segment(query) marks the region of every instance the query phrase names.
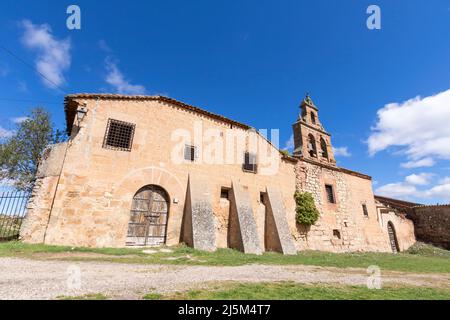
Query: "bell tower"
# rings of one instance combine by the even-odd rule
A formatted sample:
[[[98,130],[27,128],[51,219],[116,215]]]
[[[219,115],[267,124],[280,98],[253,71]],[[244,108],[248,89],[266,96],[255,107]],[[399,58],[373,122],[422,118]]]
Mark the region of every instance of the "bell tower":
[[[301,111],[296,123],[293,125],[294,141],[295,148],[294,153],[295,157],[303,158],[335,166],[336,162],[334,157],[330,134],[326,132],[320,121],[318,114],[318,109],[313,102],[309,94],[306,94],[306,96],[301,103],[300,106]]]

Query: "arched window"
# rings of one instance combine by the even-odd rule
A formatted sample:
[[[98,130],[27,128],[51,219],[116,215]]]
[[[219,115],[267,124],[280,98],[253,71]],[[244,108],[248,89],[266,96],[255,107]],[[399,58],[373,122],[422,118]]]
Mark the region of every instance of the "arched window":
[[[312,111],[310,115],[311,115],[311,120],[312,124],[316,124],[316,117],[314,113]]]
[[[317,157],[317,153],[316,142],[314,136],[311,134],[309,134],[308,137],[308,153],[309,153],[311,157]]]
[[[328,156],[327,145],[324,139],[321,136],[320,143],[321,149],[321,153],[322,157],[328,159]]]

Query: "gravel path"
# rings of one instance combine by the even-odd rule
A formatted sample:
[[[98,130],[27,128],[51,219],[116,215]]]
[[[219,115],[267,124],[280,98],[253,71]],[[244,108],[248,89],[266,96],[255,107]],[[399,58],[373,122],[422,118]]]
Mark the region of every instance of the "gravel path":
[[[52,299],[63,296],[78,296],[91,293],[101,293],[113,298],[122,299],[138,299],[149,292],[167,293],[195,288],[206,287],[208,283],[224,281],[256,282],[294,281],[300,283],[336,283],[350,285],[366,285],[368,275],[364,269],[343,269],[306,266],[285,266],[249,265],[234,267],[149,265],[93,262],[45,261],[16,258],[0,258],[0,299]],[[430,286],[450,289],[450,276],[439,274],[417,274],[394,272],[381,273],[383,284],[397,284],[419,286]]]

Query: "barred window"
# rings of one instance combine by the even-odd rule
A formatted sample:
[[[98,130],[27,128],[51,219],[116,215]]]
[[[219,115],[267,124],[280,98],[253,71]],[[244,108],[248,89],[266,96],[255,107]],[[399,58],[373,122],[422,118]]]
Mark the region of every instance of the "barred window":
[[[362,204],[362,205],[364,216],[368,217],[369,215],[368,211],[367,206],[366,204]]]
[[[326,185],[325,187],[326,191],[327,199],[329,203],[336,203],[334,193],[333,186],[331,185]]]
[[[197,147],[192,145],[185,145],[185,147],[184,156],[185,160],[193,162],[198,158],[198,154]]]
[[[116,150],[127,151],[131,151],[135,129],[135,124],[125,122],[113,119],[109,119],[108,122],[103,144],[103,147]]]
[[[248,152],[245,152],[244,156],[244,160],[243,169],[245,171],[254,172],[252,173],[257,173],[257,167],[256,154]]]

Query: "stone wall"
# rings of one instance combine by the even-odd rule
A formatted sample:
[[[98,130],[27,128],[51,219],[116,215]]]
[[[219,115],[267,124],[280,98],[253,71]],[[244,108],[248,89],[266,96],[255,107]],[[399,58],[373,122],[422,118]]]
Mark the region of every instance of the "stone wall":
[[[227,200],[221,198],[221,188],[232,188],[232,179],[240,184],[249,195],[261,248],[264,248],[264,236],[265,214],[259,210],[264,207],[260,200],[260,193],[265,192],[268,185],[277,186],[283,195],[283,202],[293,222],[295,205],[293,198],[295,186],[294,164],[290,161],[282,160],[279,152],[262,137],[258,135],[258,141],[263,148],[271,150],[277,161],[260,165],[258,174],[242,171],[242,150],[235,149],[236,159],[234,163],[208,163],[201,159],[195,162],[174,163],[172,156],[175,147],[182,142],[173,135],[180,132],[188,133],[194,139],[193,144],[200,144],[202,137],[198,137],[198,131],[204,132],[210,129],[217,129],[224,134],[229,130],[244,136],[246,140],[250,134],[247,129],[194,112],[174,104],[157,101],[150,101],[110,99],[105,100],[81,99],[76,103],[87,105],[87,114],[81,123],[75,123],[63,168],[55,192],[40,191],[42,197],[46,198],[55,195],[44,243],[52,244],[97,247],[125,247],[132,200],[137,191],[147,185],[153,184],[162,187],[170,197],[170,204],[167,229],[167,245],[174,245],[180,242],[186,195],[189,176],[206,178],[209,182],[211,194],[211,207],[214,214],[214,225],[218,247],[224,248],[228,247],[229,230],[228,225],[230,206]],[[107,124],[109,118],[136,124],[131,152],[120,151],[102,148]],[[38,216],[49,217],[49,212],[45,206],[41,206],[39,210],[30,211],[30,222]],[[272,171],[267,166],[275,165]],[[24,237],[27,241],[31,241],[31,237]],[[293,230],[296,225],[291,223]]]
[[[43,243],[44,241],[47,228],[53,204],[54,198],[58,185],[60,175],[62,168],[67,147],[67,143],[61,143],[49,147],[44,151],[42,159],[37,172],[35,183],[30,200],[28,203],[27,215],[21,227],[20,234],[20,238],[25,241],[31,243]]]
[[[450,250],[450,205],[438,205],[436,206],[423,206],[415,207],[410,216],[414,223],[417,240],[428,243]]]
[[[230,217],[238,210],[232,184],[239,185],[245,195],[245,218],[252,222],[252,251],[279,250],[287,253],[308,249],[338,252],[359,251],[390,251],[388,235],[380,223],[375,204],[370,177],[347,170],[283,156],[264,137],[257,135],[259,149],[258,154],[269,151],[272,157],[268,163],[258,162],[258,173],[244,171],[242,167],[243,151],[234,145],[235,160],[230,163],[210,163],[202,159],[203,134],[210,129],[218,130],[220,137],[230,132],[243,136],[247,147],[249,139],[255,136],[247,128],[234,122],[229,122],[165,101],[132,99],[126,100],[111,98],[106,99],[76,98],[76,104],[87,106],[87,114],[81,123],[74,125],[69,144],[54,148],[48,162],[41,165],[45,173],[40,175],[21,235],[26,242],[43,242],[50,244],[95,247],[125,247],[132,200],[137,191],[148,185],[158,185],[166,191],[170,201],[166,245],[177,245],[183,238],[183,219],[190,212],[189,220],[185,220],[186,240],[195,246],[195,239],[191,239],[199,229],[200,224],[193,225],[195,219],[203,216],[195,214],[191,203],[185,201],[194,194],[188,191],[188,177],[196,177],[208,182],[208,191],[199,183],[194,193],[207,194],[201,202],[210,201],[207,206],[214,216],[207,223],[209,238],[219,248],[233,247],[236,237],[242,237],[240,228],[230,228]],[[109,118],[134,124],[135,128],[132,148],[130,152],[109,149],[102,147]],[[294,194],[296,190],[311,192],[321,214],[319,222],[307,229],[296,224]],[[199,147],[200,158],[193,162],[188,161],[174,162],[174,149],[185,141],[179,139],[180,132],[194,138],[191,143]],[[269,186],[276,189],[278,196],[267,203],[272,207],[267,208],[263,200]],[[333,185],[337,203],[328,203],[325,190],[325,184]],[[286,236],[295,238],[295,249],[282,247]],[[284,234],[277,234],[280,245],[274,245],[274,226]],[[232,194],[228,200],[220,196],[223,189],[231,190]],[[368,216],[364,215],[362,204],[367,207]],[[268,231],[272,236],[265,247]],[[208,250],[213,250],[215,245],[208,245]],[[286,221],[281,220],[282,211]]]
[[[388,223],[391,222],[394,227],[395,232],[398,245],[400,251],[405,251],[407,250],[416,243],[416,238],[414,232],[414,224],[412,220],[408,218],[406,214],[399,212],[396,210],[386,206],[381,203],[377,202],[377,207],[379,218],[380,226],[384,232],[388,233]]]
[[[387,235],[382,230],[379,224],[372,189],[371,178],[348,172],[339,168],[328,167],[301,160],[296,166],[297,190],[312,193],[316,206],[321,214],[317,223],[310,227],[297,226],[297,231],[295,235],[299,249],[323,250],[337,252],[360,251],[389,251],[389,243]],[[333,187],[336,203],[328,203],[324,185],[329,185]],[[362,204],[367,206],[368,216],[364,215]]]

